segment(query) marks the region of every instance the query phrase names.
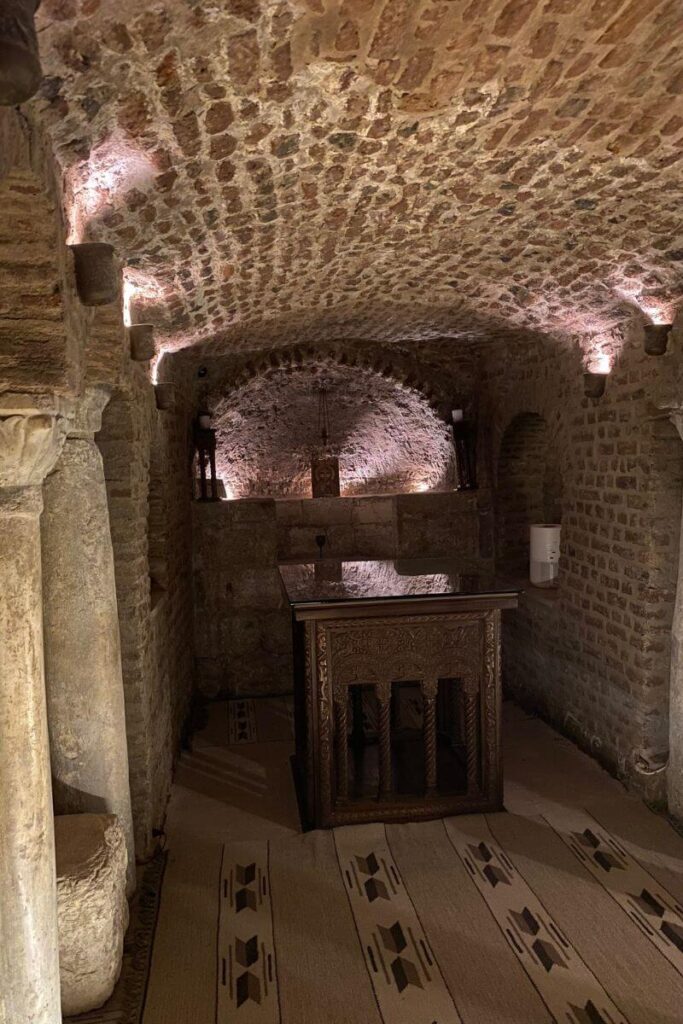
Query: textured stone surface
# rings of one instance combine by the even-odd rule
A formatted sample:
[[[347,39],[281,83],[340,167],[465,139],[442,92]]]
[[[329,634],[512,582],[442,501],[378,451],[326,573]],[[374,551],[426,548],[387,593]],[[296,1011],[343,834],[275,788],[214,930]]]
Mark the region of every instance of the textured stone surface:
[[[44,485],[44,510],[41,522],[46,680],[54,802],[58,814],[94,811],[116,814],[125,833],[128,852],[128,882],[131,893],[135,883],[135,861],[118,616],[107,496],[101,456],[93,438],[109,395],[102,389],[90,389],[78,404],[69,435],[57,465]]]
[[[5,429],[0,431],[0,537],[0,822],[0,875],[2,879],[2,911],[0,915],[0,1019],[15,1024],[59,1024],[59,981],[52,804],[43,658],[41,559],[39,518],[42,508],[41,475],[49,471],[60,453],[52,418],[43,415],[0,420]]]
[[[562,549],[558,596],[549,601],[531,593],[515,612],[506,613],[504,631],[506,681],[514,693],[534,708],[540,710],[613,769],[645,789],[661,792],[664,776],[646,774],[664,764],[668,753],[670,634],[674,610],[683,478],[683,448],[673,424],[653,403],[676,362],[674,355],[657,360],[642,354],[642,331],[627,332],[601,401],[583,398],[579,353],[560,353],[540,344],[529,344],[520,362],[505,361],[503,351],[494,348],[486,362],[482,384],[482,423],[486,425],[493,468],[498,516],[498,548],[504,564],[510,524],[515,548],[518,542],[520,480],[538,493],[532,479],[540,461],[546,468],[552,507],[562,521]],[[541,445],[536,430],[520,429],[520,416],[542,420]],[[526,513],[536,516],[532,502]]]
[[[139,317],[159,323],[162,344],[174,346],[196,341],[248,347],[342,336],[414,341],[452,350],[454,339],[495,334],[516,338],[521,331],[600,333],[631,314],[635,306],[653,313],[681,298],[680,227],[681,51],[671,44],[681,26],[678,0],[538,0],[447,3],[442,0],[283,0],[200,5],[184,0],[146,5],[124,0],[115,8],[90,0],[44,0],[38,15],[45,82],[33,113],[47,129],[70,184],[72,229],[80,236],[113,241],[138,278]]]
[[[120,630],[131,788],[137,857],[146,858],[154,848],[153,830],[162,829],[171,779],[171,771],[189,701],[192,679],[192,625],[190,563],[190,447],[187,402],[180,401],[174,414],[161,413],[155,408],[153,390],[142,368],[133,364],[123,387],[115,391],[104,413],[102,427],[96,439],[103,457],[113,549]],[[183,396],[181,379],[176,392]]]
[[[57,417],[40,413],[31,416],[17,415],[0,417],[0,489],[40,485],[46,475],[52,468],[63,446],[66,434],[64,421]]]
[[[327,363],[311,363],[298,369],[274,368],[228,394],[210,393],[208,401],[217,433],[217,473],[223,479],[229,497],[311,495],[311,460],[313,453],[320,450],[319,388],[326,387],[330,434],[328,452],[339,457],[342,495],[426,490],[454,485],[454,459],[451,439],[445,422],[434,413],[422,395],[370,370]]]
[[[26,118],[17,112],[0,108],[0,391],[10,388],[21,391],[69,393],[78,388],[88,317],[76,299],[72,256],[64,244],[66,231],[63,219],[61,190],[55,175],[51,155],[45,152],[44,139],[28,128]]]
[[[55,820],[60,977],[62,1013],[66,1016],[85,1012],[102,1005],[110,995],[121,970],[124,936],[128,923],[128,905],[126,899],[127,852],[125,834],[115,816],[102,814],[58,815]]]

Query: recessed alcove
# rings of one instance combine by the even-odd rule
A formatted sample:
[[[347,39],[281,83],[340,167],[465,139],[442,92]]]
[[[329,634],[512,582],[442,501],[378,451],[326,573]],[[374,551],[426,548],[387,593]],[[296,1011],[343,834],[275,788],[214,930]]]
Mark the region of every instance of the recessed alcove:
[[[341,496],[395,493],[449,489],[455,485],[454,454],[448,426],[418,390],[366,367],[344,365],[329,359],[270,369],[235,388],[215,390],[209,386],[204,403],[211,412],[216,433],[217,474],[223,482],[228,497],[269,497],[288,498],[311,497],[311,458],[322,449],[319,410],[319,390],[325,389],[329,420],[329,438],[325,449],[339,458]]]
[[[499,448],[495,497],[497,533],[496,548],[497,565],[501,571],[522,578],[527,577],[529,568],[529,531],[532,524],[562,524],[562,481],[555,438],[550,433],[547,422],[537,413],[524,412],[517,415],[506,428]]]

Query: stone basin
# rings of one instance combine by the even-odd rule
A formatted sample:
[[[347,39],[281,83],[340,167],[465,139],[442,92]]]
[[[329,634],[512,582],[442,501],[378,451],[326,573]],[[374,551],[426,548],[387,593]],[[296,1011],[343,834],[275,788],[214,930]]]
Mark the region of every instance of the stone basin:
[[[55,816],[61,1005],[64,1016],[80,1014],[101,1006],[111,995],[121,969],[124,937],[129,918],[126,889],[127,852],[124,832],[116,816],[103,814],[76,814]]]

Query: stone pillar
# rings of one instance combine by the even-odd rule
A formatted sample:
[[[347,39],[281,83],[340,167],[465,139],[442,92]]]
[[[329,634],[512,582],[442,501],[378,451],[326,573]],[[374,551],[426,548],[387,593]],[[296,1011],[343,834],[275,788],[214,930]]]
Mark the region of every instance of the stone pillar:
[[[46,687],[55,813],[60,814],[89,813],[116,814],[127,838],[129,895],[135,886],[135,862],[118,613],[106,488],[101,455],[94,441],[109,394],[105,388],[88,388],[73,410],[64,447],[55,470],[45,482],[42,532]]]
[[[669,713],[669,759],[667,775],[667,794],[669,810],[679,821],[683,821],[683,523],[682,525],[677,592],[672,626]],[[671,418],[683,440],[683,412],[672,412]]]
[[[41,483],[58,457],[64,436],[58,416],[47,413],[8,415],[13,396],[0,397],[0,1019],[15,1024],[57,1024],[61,1023],[54,834],[43,660],[40,518],[42,504]],[[15,408],[31,404],[27,396],[15,396]]]

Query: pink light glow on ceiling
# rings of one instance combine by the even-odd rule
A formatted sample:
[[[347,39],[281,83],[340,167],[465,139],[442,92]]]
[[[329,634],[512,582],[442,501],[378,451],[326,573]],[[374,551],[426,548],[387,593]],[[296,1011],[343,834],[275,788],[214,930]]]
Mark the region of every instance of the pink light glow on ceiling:
[[[128,326],[138,321],[135,316],[135,305],[137,301],[146,304],[164,303],[165,298],[165,288],[155,277],[131,267],[125,267],[123,271],[123,311],[124,323]]]
[[[606,374],[611,371],[612,365],[610,356],[606,353],[599,353],[594,356],[590,364],[590,370],[595,373]]]
[[[581,339],[582,359],[585,371],[604,374],[610,373],[623,346],[623,334],[618,328],[613,330]]]
[[[631,305],[637,307],[646,319],[655,324],[662,324],[671,323],[675,317],[675,307],[673,302],[669,300],[657,290],[649,290],[634,283],[630,283],[616,289],[618,295]]]
[[[166,350],[162,344],[158,349],[150,364],[150,377],[152,384],[156,385],[162,379],[160,375],[161,364],[166,354]]]
[[[68,174],[67,185],[71,200],[67,208],[69,224],[69,244],[76,244],[86,239],[90,224],[103,214],[108,207],[118,207],[125,193],[134,187],[146,188],[160,171],[155,161],[147,154],[132,144],[125,136],[110,136],[106,142],[92,151],[88,160],[74,167]]]

